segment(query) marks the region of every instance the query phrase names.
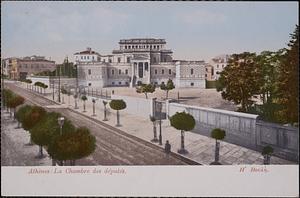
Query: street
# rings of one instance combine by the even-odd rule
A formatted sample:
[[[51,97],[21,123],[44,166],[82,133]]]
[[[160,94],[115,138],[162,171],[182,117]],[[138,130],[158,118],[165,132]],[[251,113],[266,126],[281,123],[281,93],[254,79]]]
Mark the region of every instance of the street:
[[[157,147],[147,143],[143,140],[130,138],[115,131],[113,127],[108,128],[102,125],[98,122],[96,122],[68,109],[61,109],[56,106],[54,102],[41,97],[34,93],[32,93],[27,90],[17,87],[11,83],[6,83],[6,86],[21,96],[35,104],[45,107],[49,110],[59,112],[71,120],[76,127],[85,126],[89,128],[91,132],[96,138],[96,150],[91,156],[76,161],[76,165],[185,165],[187,162],[172,156],[167,157],[163,150]],[[54,104],[53,108],[50,107]]]

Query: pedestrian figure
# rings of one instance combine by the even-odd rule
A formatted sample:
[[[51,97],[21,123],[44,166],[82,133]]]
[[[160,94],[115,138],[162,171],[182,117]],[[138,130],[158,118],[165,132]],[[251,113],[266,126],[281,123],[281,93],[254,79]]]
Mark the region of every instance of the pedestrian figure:
[[[168,158],[170,151],[171,153],[171,146],[168,140],[167,140],[165,144],[165,149],[166,155]]]

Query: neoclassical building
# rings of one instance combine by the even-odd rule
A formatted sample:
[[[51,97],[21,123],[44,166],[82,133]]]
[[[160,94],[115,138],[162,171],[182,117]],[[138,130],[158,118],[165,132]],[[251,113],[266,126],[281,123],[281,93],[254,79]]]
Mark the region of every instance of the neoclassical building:
[[[172,79],[176,87],[192,87],[205,88],[205,61],[196,61],[174,60],[172,57],[173,51],[166,48],[166,41],[163,39],[143,38],[141,39],[123,39],[119,41],[119,49],[113,50],[111,55],[102,55],[94,51],[90,47],[85,50],[74,54],[75,62],[78,67],[78,71],[79,85],[87,87],[127,86],[133,87],[142,83],[146,84],[151,83],[159,85],[163,82],[166,83],[168,79]]]

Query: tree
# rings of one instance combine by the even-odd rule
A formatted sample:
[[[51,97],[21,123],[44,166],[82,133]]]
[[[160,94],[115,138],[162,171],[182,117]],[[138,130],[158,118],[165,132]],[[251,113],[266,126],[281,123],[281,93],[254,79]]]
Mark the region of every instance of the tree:
[[[16,113],[16,118],[18,122],[18,129],[20,126],[20,124],[22,124],[26,114],[28,112],[31,110],[32,106],[28,105],[23,105],[25,106],[20,107]]]
[[[116,126],[118,127],[122,125],[120,125],[119,116],[119,110],[122,110],[126,108],[126,103],[122,100],[113,100],[109,103],[110,105],[110,106],[112,109],[117,110],[117,122]]]
[[[85,127],[79,127],[75,132],[71,133],[66,133],[61,136],[58,136],[51,147],[50,148],[55,154],[55,158],[62,161],[63,160],[70,160],[72,165],[75,165],[75,160],[80,159],[89,155],[94,152],[94,151],[96,147],[96,143],[95,145],[96,140],[94,136],[90,134],[89,130]]]
[[[170,125],[176,129],[181,131],[181,147],[178,151],[178,153],[185,154],[189,153],[188,152],[185,148],[184,141],[184,132],[186,131],[190,131],[193,129],[194,129],[196,123],[194,117],[188,113],[184,112],[175,112],[177,113],[170,118]]]
[[[288,44],[288,48],[284,49],[279,68],[279,75],[277,84],[278,88],[277,95],[278,93],[278,103],[282,105],[283,109],[279,112],[283,122],[288,123],[298,123],[299,97],[299,56],[299,27],[300,26],[296,25],[295,31],[290,35],[291,39]]]
[[[29,79],[27,79],[23,82],[27,83],[27,88],[28,90],[28,85],[32,83],[33,82]]]
[[[265,165],[270,164],[270,159],[271,155],[273,152],[273,148],[270,146],[265,146],[264,148],[263,146],[262,154],[264,158],[264,163]]]
[[[82,101],[83,99],[83,108],[84,108],[83,112],[87,112],[85,110],[85,102],[87,99],[87,98],[84,94],[81,98]]]
[[[168,92],[173,89],[175,88],[175,86],[172,80],[170,78],[167,82],[166,86],[164,83],[164,81],[160,86],[161,90],[167,91],[166,92],[166,99],[168,99]]]
[[[44,108],[37,106],[33,106],[30,111],[26,112],[23,120],[22,125],[23,129],[29,131],[30,133],[30,131],[46,114],[46,110]],[[32,141],[30,137],[30,141],[29,145],[32,144]]]
[[[153,128],[154,138],[150,141],[154,142],[158,142],[157,134],[156,125],[156,120],[155,116],[150,116],[150,120],[153,124]]]
[[[223,130],[219,128],[216,128],[211,131],[211,137],[215,139],[216,140],[215,151],[215,161],[210,164],[213,165],[220,165],[219,160],[219,156],[220,142],[217,141],[219,140],[223,140],[225,138],[226,134],[225,130]]]
[[[25,99],[22,97],[18,95],[16,95],[14,94],[12,98],[8,101],[8,107],[13,109],[14,115],[14,120],[16,117],[16,109],[18,106],[23,104]]]
[[[148,97],[147,94],[149,93],[153,93],[155,90],[155,85],[151,84],[141,84],[140,86],[136,87],[136,92],[139,93],[144,93],[147,100]]]
[[[56,157],[57,154],[55,148],[53,148],[56,143],[55,142],[61,135],[60,130],[60,126],[58,123],[58,118],[61,117],[61,114],[54,112],[49,112],[51,113],[47,113],[47,118],[45,118],[45,122],[40,121],[38,126],[36,126],[34,130],[36,130],[34,135],[36,135],[36,142],[42,146],[46,146],[48,154],[50,155],[53,160],[59,160]],[[74,133],[76,129],[75,127],[70,120],[66,119],[65,118],[64,123],[62,126],[62,134]],[[38,130],[40,126],[41,130],[39,132]],[[47,138],[51,137],[50,139],[46,140]]]
[[[260,89],[259,84],[257,77],[259,73],[256,54],[254,53],[245,52],[240,54],[233,54],[229,60],[228,64],[220,74],[220,78],[217,81],[216,85],[217,91],[221,91],[222,98],[227,100],[232,101],[236,104],[241,104],[239,111],[243,112],[247,112],[253,103],[253,99],[252,101],[251,98],[258,94]]]
[[[35,82],[34,85],[35,86],[37,87],[37,91],[39,94],[39,88],[38,88],[39,86],[41,90],[41,88],[43,83],[39,82]]]
[[[3,97],[4,101],[3,101],[7,109],[7,113],[9,109],[9,105],[8,105],[10,100],[14,97],[14,93],[10,90],[8,89],[3,89]]]

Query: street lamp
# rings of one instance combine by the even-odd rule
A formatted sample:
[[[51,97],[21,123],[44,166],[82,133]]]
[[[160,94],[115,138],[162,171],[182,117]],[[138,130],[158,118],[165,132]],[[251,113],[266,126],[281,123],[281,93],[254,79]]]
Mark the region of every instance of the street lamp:
[[[76,82],[75,95],[76,95],[75,100],[75,109],[78,109],[77,103],[78,91],[78,67],[75,63],[74,67],[76,68]]]
[[[58,84],[58,102],[60,103],[61,102],[60,95],[60,88],[61,90],[60,85],[60,69],[61,69],[60,65],[58,66],[59,68],[58,72],[59,76],[58,74],[59,79]]]
[[[96,116],[95,111],[95,105],[96,99],[94,98],[92,98],[93,106],[93,115],[91,116]]]
[[[108,102],[104,100],[103,99],[104,109],[104,117],[103,121],[108,121],[107,116],[106,118],[107,112],[106,106]]]
[[[159,145],[162,145],[162,131],[161,124],[162,120],[161,122],[162,107],[162,103],[161,102],[157,102],[156,104],[158,109],[159,109]]]
[[[58,119],[58,123],[60,127],[60,135],[62,135],[62,129],[64,122],[65,118],[63,117],[59,117]]]

